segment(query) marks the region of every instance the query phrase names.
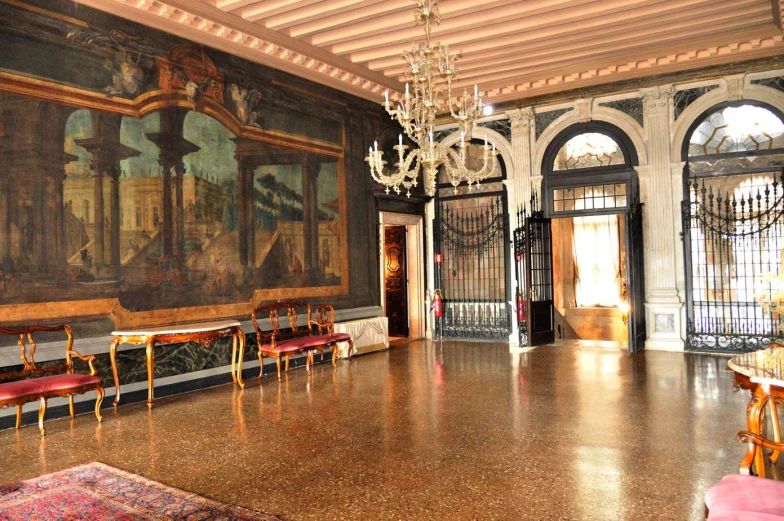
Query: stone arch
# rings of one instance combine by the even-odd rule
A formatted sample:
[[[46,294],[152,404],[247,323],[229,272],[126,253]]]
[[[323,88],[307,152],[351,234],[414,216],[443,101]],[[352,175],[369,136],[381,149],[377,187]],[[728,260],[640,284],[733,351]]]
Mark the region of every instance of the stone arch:
[[[633,118],[615,109],[602,106],[595,106],[592,111],[590,121],[601,121],[609,123],[617,127],[626,134],[632,143],[637,155],[639,166],[648,165],[648,156],[644,130]],[[587,122],[584,117],[578,110],[572,110],[556,119],[542,134],[535,144],[533,153],[532,172],[532,177],[538,178],[542,176],[543,161],[547,150],[551,143],[562,131],[575,124]]]
[[[673,136],[671,144],[671,162],[676,163],[682,162],[681,152],[684,140],[688,138],[687,134],[693,123],[711,108],[724,102],[753,101],[764,103],[784,112],[784,92],[765,86],[754,84],[746,84],[739,95],[732,95],[726,81],[722,86],[707,93],[700,97],[683,111],[680,116],[675,122]]]
[[[472,131],[472,139],[482,139],[486,134],[489,142],[494,142],[497,150],[502,159],[507,179],[511,177],[516,167],[513,160],[511,150],[511,144],[503,135],[492,129],[476,126]],[[460,132],[457,130],[441,141],[443,146],[450,147],[460,141]]]

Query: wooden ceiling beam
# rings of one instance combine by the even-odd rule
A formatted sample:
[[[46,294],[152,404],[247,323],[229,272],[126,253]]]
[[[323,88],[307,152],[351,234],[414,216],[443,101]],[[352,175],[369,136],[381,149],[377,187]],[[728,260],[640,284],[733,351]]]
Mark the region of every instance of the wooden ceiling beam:
[[[619,26],[609,31],[603,32],[601,39],[581,31],[577,28],[569,33],[512,46],[494,48],[490,51],[466,54],[458,63],[459,68],[464,72],[482,68],[488,70],[497,65],[517,63],[518,66],[529,62],[534,59],[550,55],[557,56],[576,51],[597,52],[603,48],[609,52],[624,46],[634,46],[643,41],[648,44],[655,43],[657,37],[662,42],[671,43],[674,38],[689,38],[689,31],[698,30],[703,34],[726,31],[737,25],[738,16],[744,15],[743,21],[748,22],[747,16],[757,16],[765,18],[764,9],[754,10],[754,6],[749,7],[750,0],[723,0],[715,3],[716,10],[708,16],[691,16],[700,13],[699,7],[683,13],[672,13],[665,16],[642,20],[624,27]],[[385,68],[381,70],[387,76],[400,78],[407,70],[402,60],[396,60],[400,62],[393,68]],[[367,65],[372,70],[380,70],[372,64]],[[574,58],[580,54],[571,54]]]

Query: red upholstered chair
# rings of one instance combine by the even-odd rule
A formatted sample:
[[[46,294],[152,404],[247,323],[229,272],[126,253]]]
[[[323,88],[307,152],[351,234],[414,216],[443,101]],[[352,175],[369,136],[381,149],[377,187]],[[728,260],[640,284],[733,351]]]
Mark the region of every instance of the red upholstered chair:
[[[784,521],[784,482],[765,479],[750,475],[750,471],[753,458],[746,457],[741,464],[741,474],[725,476],[720,482],[709,489],[705,498],[707,520],[712,521],[727,521],[732,520],[755,521]],[[776,451],[784,451],[784,444],[774,442],[763,437],[746,431],[740,431],[737,438],[743,443],[747,443],[760,449],[767,448]]]
[[[21,427],[22,407],[26,402],[39,401],[39,427],[41,434],[46,434],[43,424],[48,398],[63,396],[68,396],[70,415],[74,417],[74,407],[73,396],[94,390],[96,394],[95,415],[100,423],[101,419],[100,408],[104,395],[104,390],[94,365],[95,355],[84,356],[72,349],[73,339],[70,327],[63,325],[56,326],[31,326],[21,329],[8,329],[0,327],[0,334],[16,336],[23,367],[21,371],[0,374],[0,407],[17,406],[16,428]],[[51,332],[64,331],[67,338],[64,363],[56,366],[38,367],[34,359],[36,345],[33,334],[37,332]],[[74,374],[73,356],[88,363],[89,374]]]
[[[321,304],[316,308],[315,315],[315,321],[311,321],[311,326],[317,328],[319,335],[326,335],[329,340],[329,344],[332,345],[332,360],[333,366],[336,364],[337,354],[336,344],[344,341],[349,343],[348,356],[350,361],[353,348],[353,340],[348,333],[334,333],[334,309],[332,305],[328,304]],[[323,359],[323,350],[321,354]]]

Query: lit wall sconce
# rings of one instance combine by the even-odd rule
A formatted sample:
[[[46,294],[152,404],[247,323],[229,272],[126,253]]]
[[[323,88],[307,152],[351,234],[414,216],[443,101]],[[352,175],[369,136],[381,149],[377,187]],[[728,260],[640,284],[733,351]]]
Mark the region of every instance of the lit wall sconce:
[[[622,301],[618,306],[621,313],[621,315],[624,325],[628,326],[629,313],[630,309],[628,302],[624,301]]]

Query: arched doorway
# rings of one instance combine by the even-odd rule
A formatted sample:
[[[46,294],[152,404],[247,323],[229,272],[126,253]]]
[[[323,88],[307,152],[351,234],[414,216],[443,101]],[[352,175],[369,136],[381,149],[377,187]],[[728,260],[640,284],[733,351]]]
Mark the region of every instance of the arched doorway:
[[[508,215],[506,189],[502,181],[506,178],[506,166],[500,153],[495,159],[500,175],[483,180],[479,185],[453,187],[444,171],[439,172],[435,202],[436,220],[434,225],[435,281],[443,296],[443,316],[436,320],[436,331],[438,335],[448,338],[495,339],[508,339],[512,331],[512,324],[509,303],[511,299],[510,281]],[[466,166],[472,170],[479,170],[483,165],[485,141],[480,138],[471,141],[466,148]]]
[[[694,351],[739,352],[765,348],[779,333],[780,319],[770,317],[761,304],[777,287],[771,279],[780,273],[782,250],[784,246],[784,187],[782,181],[784,158],[784,114],[769,105],[751,101],[717,104],[698,117],[687,131],[681,150],[684,167],[684,196],[682,206],[686,293],[686,349]]]
[[[634,167],[638,164],[637,153],[631,141],[623,131],[609,123],[597,121],[570,126],[555,137],[546,150],[542,166],[543,178],[541,207],[526,220],[525,240],[527,275],[528,329],[531,342],[545,341],[552,337],[612,341],[636,351],[643,348],[645,338],[642,227],[637,174]],[[551,317],[552,334],[547,331],[548,312]]]

